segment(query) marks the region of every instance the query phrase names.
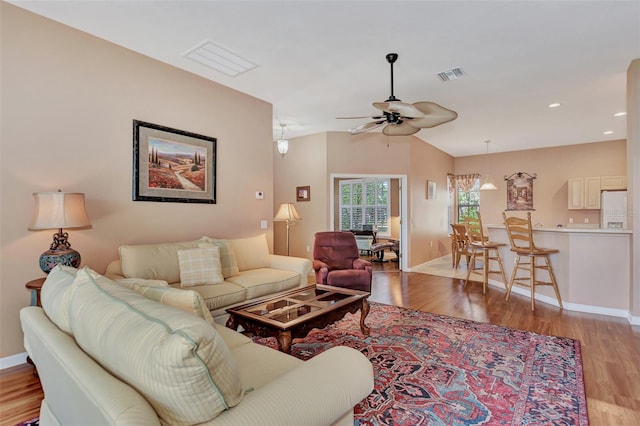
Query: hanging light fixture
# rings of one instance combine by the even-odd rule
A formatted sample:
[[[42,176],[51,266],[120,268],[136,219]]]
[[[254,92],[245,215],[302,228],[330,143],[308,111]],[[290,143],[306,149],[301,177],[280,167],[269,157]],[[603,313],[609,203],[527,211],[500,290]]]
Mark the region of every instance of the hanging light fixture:
[[[280,154],[281,154],[283,158],[288,151],[288,145],[289,141],[288,140],[284,138],[284,128],[287,126],[284,124],[280,124],[281,128],[282,128],[280,137],[276,142],[277,149]]]
[[[489,173],[488,172],[485,174],[485,178],[479,189],[482,190],[494,190],[498,189],[494,183]],[[489,146],[490,140],[485,140],[487,155],[489,152]]]

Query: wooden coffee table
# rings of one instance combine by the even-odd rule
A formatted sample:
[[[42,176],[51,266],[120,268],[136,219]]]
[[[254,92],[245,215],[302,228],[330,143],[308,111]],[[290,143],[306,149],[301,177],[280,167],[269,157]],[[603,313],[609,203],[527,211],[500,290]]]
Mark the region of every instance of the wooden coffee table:
[[[230,316],[225,326],[235,330],[240,326],[247,332],[263,337],[276,336],[279,348],[282,352],[290,353],[292,338],[305,337],[312,328],[323,328],[336,321],[343,318],[346,313],[354,313],[361,309],[360,328],[364,335],[369,335],[369,327],[364,323],[369,311],[369,305],[367,298],[371,293],[345,288],[317,284],[285,292],[246,304],[227,309]]]

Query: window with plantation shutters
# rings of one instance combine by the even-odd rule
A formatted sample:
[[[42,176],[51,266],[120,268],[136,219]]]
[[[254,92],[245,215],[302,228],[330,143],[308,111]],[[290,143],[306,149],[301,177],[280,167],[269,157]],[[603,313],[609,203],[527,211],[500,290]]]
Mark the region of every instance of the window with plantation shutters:
[[[339,225],[339,229],[344,231],[355,230],[362,230],[364,225],[371,225],[382,236],[389,235],[390,229],[389,225],[390,209],[390,179],[373,178],[370,179],[344,180],[340,182],[339,205],[340,212]]]

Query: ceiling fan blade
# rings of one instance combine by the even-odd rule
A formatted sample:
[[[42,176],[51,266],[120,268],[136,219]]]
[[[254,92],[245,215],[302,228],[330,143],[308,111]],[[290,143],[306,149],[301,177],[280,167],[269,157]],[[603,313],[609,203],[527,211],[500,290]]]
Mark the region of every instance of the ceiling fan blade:
[[[420,118],[416,118],[405,121],[410,125],[417,128],[431,128],[454,120],[459,116],[456,112],[443,107],[433,102],[423,102],[417,102],[412,105],[424,114],[424,116]]]
[[[420,110],[413,105],[400,101],[387,101],[385,102],[377,102],[373,103],[373,106],[383,111],[390,113],[398,113],[402,117],[420,118],[426,115]]]
[[[383,128],[382,133],[388,136],[406,136],[411,135],[416,133],[421,129],[408,125],[407,121],[400,124],[389,124]]]
[[[350,130],[352,136],[353,135],[363,133],[378,127],[384,124],[386,122],[384,121],[373,121],[356,127]]]
[[[342,117],[336,117],[336,119],[361,119],[370,118],[376,120],[378,120],[385,117],[383,116],[346,116]]]

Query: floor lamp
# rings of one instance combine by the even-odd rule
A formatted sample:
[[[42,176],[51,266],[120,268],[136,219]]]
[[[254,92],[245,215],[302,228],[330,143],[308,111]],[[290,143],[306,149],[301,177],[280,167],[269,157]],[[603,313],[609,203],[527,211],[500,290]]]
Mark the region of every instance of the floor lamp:
[[[282,221],[286,222],[286,227],[287,257],[290,253],[290,245],[289,238],[290,228],[293,226],[294,222],[302,219],[297,211],[295,207],[292,203],[284,203],[286,204],[281,204],[274,218],[274,221]]]

